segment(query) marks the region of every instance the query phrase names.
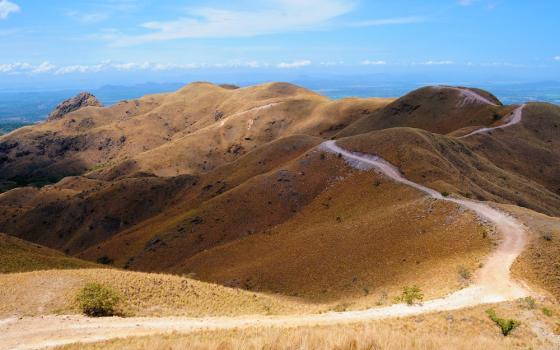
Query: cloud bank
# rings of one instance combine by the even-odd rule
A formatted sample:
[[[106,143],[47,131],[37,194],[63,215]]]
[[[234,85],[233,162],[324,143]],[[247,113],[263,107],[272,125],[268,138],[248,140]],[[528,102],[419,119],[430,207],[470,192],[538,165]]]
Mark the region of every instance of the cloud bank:
[[[18,5],[7,0],[0,0],[0,19],[2,20],[7,19],[10,14],[20,12],[21,10],[19,6]]]

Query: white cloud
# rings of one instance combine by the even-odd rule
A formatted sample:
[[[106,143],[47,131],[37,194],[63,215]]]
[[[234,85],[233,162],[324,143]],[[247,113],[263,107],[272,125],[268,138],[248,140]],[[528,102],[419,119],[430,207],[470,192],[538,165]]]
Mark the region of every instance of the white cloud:
[[[55,68],[56,70],[56,66],[51,64],[47,61],[46,61],[35,67],[31,70],[31,73],[35,73],[36,74],[41,73],[45,73],[53,71]]]
[[[7,0],[0,0],[0,19],[5,19],[12,13],[16,13],[21,11],[20,7],[18,5]]]
[[[462,6],[469,6],[473,4],[476,0],[458,0],[458,3]]]
[[[270,67],[269,63],[260,62],[256,61],[240,62],[214,63],[210,64],[206,63],[184,63],[180,64],[172,63],[164,63],[142,62],[144,63],[131,62],[123,63],[107,60],[96,64],[86,65],[75,65],[57,66],[47,61],[36,65],[24,62],[20,62],[4,64],[0,64],[0,73],[7,74],[23,74],[32,75],[50,73],[57,75],[93,73],[112,71],[118,72],[135,71],[176,71],[209,68],[238,68],[243,67],[256,69]],[[292,63],[286,63],[281,68],[293,68],[306,65],[308,61],[299,61]]]
[[[15,74],[38,74],[52,72],[56,67],[48,62],[44,62],[38,65],[34,65],[29,63],[23,62],[15,62],[17,63],[5,64],[0,64],[0,73]]]
[[[435,61],[431,60],[423,63],[425,65],[451,65],[455,64],[455,62],[450,60],[445,60]]]
[[[148,29],[148,33],[139,35],[118,35],[113,40],[113,45],[130,45],[148,42],[192,38],[248,37],[316,28],[324,25],[333,19],[349,12],[354,8],[354,0],[272,0],[265,2],[268,6],[252,10],[236,10],[206,7],[200,8],[191,8],[183,17],[168,21],[154,21],[141,24],[141,28]]]
[[[560,61],[560,54],[559,56],[555,56],[553,59],[557,61]]]
[[[381,60],[373,61],[369,60],[365,60],[360,63],[363,65],[385,65],[387,64],[386,61]]]
[[[300,61],[288,62],[289,63],[283,62],[277,65],[277,67],[283,69],[300,68],[311,65],[312,62],[309,60],[298,60]]]

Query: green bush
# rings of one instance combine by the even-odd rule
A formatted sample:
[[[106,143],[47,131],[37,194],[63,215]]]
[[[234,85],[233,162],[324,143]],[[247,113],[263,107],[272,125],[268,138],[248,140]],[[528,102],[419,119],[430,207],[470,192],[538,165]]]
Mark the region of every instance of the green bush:
[[[399,301],[407,303],[408,305],[412,305],[416,303],[417,302],[422,302],[424,295],[419,287],[415,285],[411,286],[405,286],[401,295],[398,299]]]
[[[451,194],[450,193],[446,191],[442,191],[444,192],[441,192],[441,194],[443,197],[447,197]]]
[[[84,314],[90,317],[101,317],[114,316],[116,313],[116,308],[120,301],[119,295],[109,288],[97,283],[91,283],[86,285],[83,289],[81,289],[76,298],[79,307]]]
[[[519,321],[512,319],[503,319],[498,317],[493,309],[488,309],[490,310],[486,310],[486,313],[492,321],[493,321],[500,327],[501,331],[504,336],[508,336],[511,332],[521,324]]]
[[[543,314],[548,317],[551,317],[553,313],[552,312],[549,308],[545,307],[543,307],[542,310]]]
[[[536,308],[536,302],[534,298],[529,296],[522,299],[526,304],[528,309],[532,309],[531,310]]]

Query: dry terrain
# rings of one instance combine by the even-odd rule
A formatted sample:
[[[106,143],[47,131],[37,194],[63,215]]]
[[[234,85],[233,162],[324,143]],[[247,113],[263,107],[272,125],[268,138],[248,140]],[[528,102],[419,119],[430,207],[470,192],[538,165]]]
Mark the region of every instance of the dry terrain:
[[[560,224],[560,106],[534,102],[521,106],[506,106],[483,90],[444,86],[424,87],[398,99],[356,99],[330,100],[311,91],[282,82],[242,88],[195,82],[174,93],[148,96],[109,107],[88,106],[0,137],[0,182],[8,185],[0,196],[0,236],[0,321],[13,344],[43,344],[51,336],[56,346],[84,337],[87,341],[167,333],[163,336],[109,341],[90,348],[216,348],[254,348],[427,349],[446,348],[547,349],[560,339],[554,336],[560,280],[558,264]],[[119,311],[130,319],[89,320],[79,316],[53,316],[79,313],[74,298],[79,289],[90,282],[100,282],[124,296]],[[521,320],[521,326],[505,339],[484,312],[490,306],[501,315]],[[394,305],[404,286],[419,285],[427,302],[422,306]],[[536,304],[516,298],[532,295]],[[552,312],[552,316],[543,315],[543,307]],[[491,283],[502,286],[492,291]]]

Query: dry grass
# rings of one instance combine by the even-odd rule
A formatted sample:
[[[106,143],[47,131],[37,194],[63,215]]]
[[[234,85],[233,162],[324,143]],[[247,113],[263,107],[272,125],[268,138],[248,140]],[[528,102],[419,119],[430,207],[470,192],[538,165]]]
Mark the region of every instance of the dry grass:
[[[4,234],[0,234],[0,274],[53,269],[72,269],[98,266],[93,263],[66,256],[57,251],[38,245],[21,240]]]
[[[298,310],[306,310],[304,306],[290,300],[206,283],[178,276],[121,271],[109,269],[85,269],[81,270],[56,270],[0,275],[0,315],[36,315],[58,313],[78,313],[75,297],[78,291],[88,283],[97,282],[110,287],[120,294],[122,298],[121,310],[125,315],[148,316],[173,315],[196,316],[286,313]]]
[[[372,172],[368,173],[349,171],[330,184],[329,187],[289,220],[268,230],[207,250],[188,259],[178,269],[195,271],[198,278],[243,288],[295,296],[314,302],[329,302],[342,309],[361,308],[389,304],[405,285],[419,284],[428,298],[433,298],[461,288],[462,281],[458,273],[459,267],[463,266],[474,272],[493,247],[492,238],[483,236],[483,228],[472,214],[454,205],[423,198],[417,191],[387,181]]]
[[[523,223],[529,228],[530,236],[530,240],[528,246],[512,268],[515,275],[531,284],[552,294],[556,299],[560,299],[560,265],[558,258],[560,255],[560,218],[552,217],[522,208],[511,206],[507,206],[507,210],[511,212]]]
[[[238,350],[242,349],[291,350],[331,349],[344,350],[422,350],[451,349],[456,350],[549,349],[552,345],[544,338],[532,333],[529,320],[534,319],[545,320],[537,313],[529,313],[517,303],[508,303],[495,307],[498,313],[521,319],[522,325],[507,337],[503,337],[497,327],[487,316],[484,311],[486,307],[480,307],[448,313],[444,312],[409,318],[332,326],[313,326],[298,328],[256,328],[221,331],[210,331],[187,334],[176,333],[144,337],[129,338],[85,345],[72,345],[59,348],[59,350],[113,350],[152,349],[157,350],[202,349]]]

